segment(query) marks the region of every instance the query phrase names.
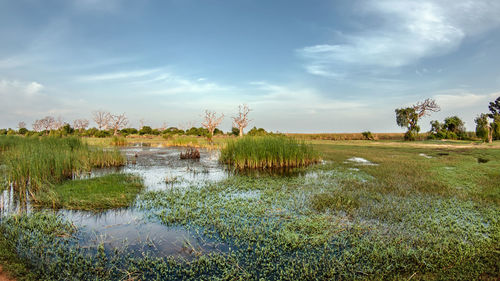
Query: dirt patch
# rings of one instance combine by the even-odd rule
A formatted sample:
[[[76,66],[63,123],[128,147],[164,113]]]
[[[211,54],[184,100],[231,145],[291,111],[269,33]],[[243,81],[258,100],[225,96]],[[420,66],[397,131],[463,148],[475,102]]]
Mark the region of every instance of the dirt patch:
[[[0,264],[0,281],[15,281],[15,279],[10,278],[6,272],[4,272],[2,267]]]

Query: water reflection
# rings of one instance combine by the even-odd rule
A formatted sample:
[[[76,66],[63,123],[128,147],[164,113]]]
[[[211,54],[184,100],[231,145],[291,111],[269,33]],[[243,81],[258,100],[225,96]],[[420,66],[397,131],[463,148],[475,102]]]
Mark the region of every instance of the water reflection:
[[[80,230],[78,236],[79,245],[83,247],[94,247],[102,243],[107,251],[125,247],[136,256],[142,256],[145,251],[154,256],[178,256],[188,259],[207,252],[226,250],[225,245],[206,239],[200,234],[191,232],[181,227],[168,227],[150,218],[143,212],[133,206],[123,209],[115,209],[98,213],[94,212],[62,210],[54,211],[70,221]],[[218,151],[201,150],[201,158],[197,160],[180,160],[181,148],[147,147],[126,147],[121,149],[126,156],[128,164],[123,167],[108,169],[96,169],[89,174],[80,177],[95,177],[114,172],[122,172],[134,174],[142,177],[147,191],[163,190],[169,188],[183,188],[194,185],[199,185],[224,179],[229,175],[218,162]],[[11,186],[0,193],[0,213],[2,217],[6,215],[23,212],[32,212],[33,210],[26,195],[23,200],[19,200],[19,196]]]

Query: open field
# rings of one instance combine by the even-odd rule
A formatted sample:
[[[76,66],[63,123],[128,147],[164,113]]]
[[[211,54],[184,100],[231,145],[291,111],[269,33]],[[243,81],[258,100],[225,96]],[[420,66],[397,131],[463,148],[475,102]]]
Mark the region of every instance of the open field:
[[[29,270],[28,280],[98,279],[107,280],[133,279],[140,280],[411,280],[497,280],[500,273],[500,143],[487,144],[463,141],[444,142],[440,141],[411,142],[391,141],[337,141],[315,140],[311,144],[325,162],[305,168],[287,176],[267,174],[253,175],[232,175],[215,182],[185,187],[172,186],[159,190],[148,190],[140,192],[133,205],[165,226],[184,229],[198,235],[202,240],[225,245],[221,249],[207,253],[187,243],[191,256],[187,258],[149,256],[146,250],[139,256],[108,252],[99,247],[93,250],[77,246],[78,228],[74,229],[71,222],[48,213],[16,216],[1,220],[0,231],[6,239],[0,241],[0,253],[17,252],[16,256],[0,255],[4,261],[23,266],[4,267],[20,278]],[[58,235],[51,235],[44,230],[52,227]]]

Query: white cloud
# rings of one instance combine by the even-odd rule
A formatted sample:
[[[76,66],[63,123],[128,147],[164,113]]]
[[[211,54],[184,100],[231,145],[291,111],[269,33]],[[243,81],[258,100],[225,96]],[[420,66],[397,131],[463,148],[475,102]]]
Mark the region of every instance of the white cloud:
[[[138,78],[151,75],[152,74],[157,73],[162,70],[160,69],[147,69],[143,70],[138,70],[123,72],[117,72],[107,73],[95,75],[82,76],[77,80],[86,81],[90,81],[90,82],[94,81],[116,80],[125,79],[129,79]]]
[[[499,26],[500,22],[500,1],[485,0],[481,1],[445,1],[441,0],[429,1],[370,0],[366,0],[360,6],[361,12],[371,16],[375,16],[382,22],[375,28],[366,32],[344,36],[344,43],[322,44],[310,46],[297,50],[298,54],[307,60],[306,69],[311,74],[329,77],[335,77],[340,66],[349,67],[364,67],[369,66],[390,68],[399,67],[411,64],[423,58],[445,54],[456,49],[467,36],[471,36]]]
[[[481,94],[468,93],[446,94],[438,94],[433,96],[437,103],[444,109],[448,110],[465,108],[469,108],[477,106],[483,106],[486,108],[489,102],[495,99],[500,95],[500,91],[495,93],[487,94],[479,95]]]

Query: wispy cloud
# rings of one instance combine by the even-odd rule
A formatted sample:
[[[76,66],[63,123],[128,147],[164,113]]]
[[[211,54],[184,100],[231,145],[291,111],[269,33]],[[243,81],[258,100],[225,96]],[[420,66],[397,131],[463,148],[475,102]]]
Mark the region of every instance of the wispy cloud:
[[[92,82],[98,81],[115,80],[125,80],[144,77],[153,74],[157,73],[161,71],[161,69],[156,68],[154,69],[149,69],[118,72],[105,73],[94,75],[81,76],[76,80]]]
[[[305,68],[310,74],[328,77],[337,77],[339,69],[349,70],[350,67],[375,67],[394,68],[411,64],[423,58],[445,54],[457,48],[467,36],[499,26],[500,2],[496,1],[409,1],[387,0],[369,0],[360,5],[362,13],[376,17],[382,22],[375,28],[358,34],[344,35],[342,43],[322,44],[310,46],[297,50],[298,54],[307,61]],[[470,27],[470,23],[477,23],[478,27]]]

